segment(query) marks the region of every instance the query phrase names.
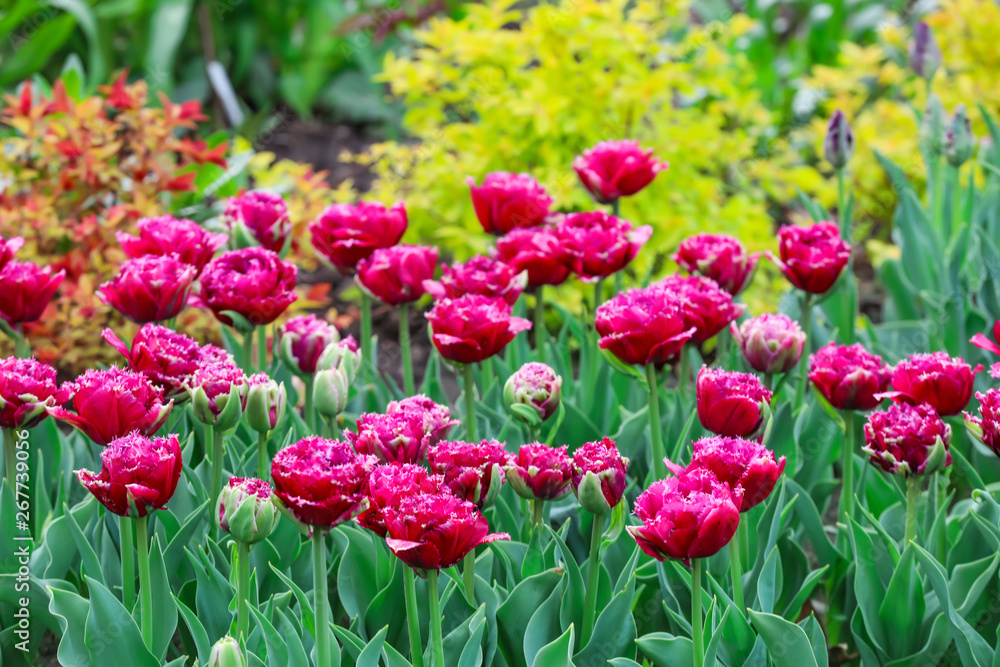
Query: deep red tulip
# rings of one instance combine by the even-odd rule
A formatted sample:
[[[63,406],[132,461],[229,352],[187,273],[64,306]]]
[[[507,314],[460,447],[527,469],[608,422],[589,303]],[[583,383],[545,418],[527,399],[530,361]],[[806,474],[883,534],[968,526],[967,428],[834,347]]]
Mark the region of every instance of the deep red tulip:
[[[975,395],[980,404],[979,411],[981,417],[976,417],[965,411],[964,416],[967,429],[981,442],[1000,457],[1000,389],[991,388],[984,394],[978,391]]]
[[[698,417],[703,427],[718,435],[733,437],[750,437],[759,433],[764,426],[765,404],[770,404],[771,392],[764,387],[756,375],[727,371],[713,367],[703,366],[697,377],[696,388]]]
[[[553,416],[560,406],[563,379],[550,366],[537,362],[530,362],[523,365],[509,377],[504,386],[503,394],[505,403],[510,407],[520,405],[531,408],[537,415],[539,420],[544,421]]]
[[[403,497],[397,505],[384,507],[384,518],[387,536],[386,543],[396,556],[419,573],[446,568],[456,564],[477,546],[498,540],[511,539],[504,533],[490,533],[486,520],[473,504],[445,493],[431,494],[421,493]]]
[[[621,270],[634,260],[639,251],[652,235],[652,228],[647,225],[634,228],[630,222],[610,215],[602,211],[574,213],[565,216],[555,229],[563,263],[584,280],[592,281],[609,276]]]
[[[457,262],[450,266],[442,265],[443,275],[439,281],[429,280],[424,281],[424,289],[436,300],[447,298],[457,298],[469,294],[475,294],[495,298],[502,298],[512,307],[527,284],[527,274],[519,271],[508,264],[478,254],[463,264]]]
[[[546,501],[561,498],[569,492],[574,470],[573,459],[568,455],[566,446],[554,447],[536,442],[521,446],[517,454],[504,469],[507,481],[518,495],[529,500],[534,499]]]
[[[194,266],[200,271],[212,258],[217,250],[227,242],[227,235],[209,232],[196,222],[186,219],[178,219],[168,215],[140,219],[137,224],[138,236],[117,231],[116,238],[127,256],[133,259],[149,255],[176,255],[180,261]]]
[[[615,201],[623,196],[630,196],[640,191],[652,182],[658,173],[667,169],[670,165],[655,158],[651,149],[643,149],[637,142],[630,140],[603,141],[586,150],[573,161],[573,168],[583,185],[598,202],[607,204]]]
[[[408,226],[407,213],[403,203],[399,202],[388,208],[377,202],[361,202],[356,205],[336,204],[327,207],[318,218],[309,224],[309,229],[316,252],[331,263],[343,274],[352,273],[360,260],[368,258],[377,248],[389,247],[398,243]]]
[[[870,413],[864,429],[866,443],[861,449],[870,456],[871,462],[889,473],[907,477],[932,473],[951,464],[951,455],[948,451],[952,434],[951,427],[943,421],[933,407],[927,404],[912,405],[904,403],[890,405],[889,410]]]
[[[893,391],[886,394],[894,400],[914,404],[927,403],[943,416],[956,415],[966,407],[971,399],[974,386],[974,376],[984,368],[980,364],[973,368],[964,360],[958,357],[952,358],[945,352],[916,353],[898,363],[892,375],[891,383]]]
[[[102,284],[96,292],[101,301],[122,313],[127,319],[140,324],[168,320],[176,316],[187,304],[190,291],[198,273],[196,267],[179,261],[175,255],[146,256],[124,262],[115,278]]]
[[[548,215],[553,200],[539,183],[531,175],[503,172],[493,172],[486,175],[482,184],[477,186],[474,178],[469,177],[465,180],[469,186],[473,205],[480,224],[487,233],[502,235],[516,228],[534,227],[541,224]]]
[[[621,500],[626,487],[629,459],[620,455],[615,443],[612,439],[606,437],[599,441],[588,442],[576,449],[573,455],[573,467],[572,488],[583,508],[591,513],[601,515],[609,513]]]
[[[432,341],[440,354],[448,361],[466,364],[485,360],[500,352],[518,333],[531,329],[531,322],[523,318],[512,316],[510,307],[501,299],[471,295],[455,299],[442,299],[425,315],[432,329]]]
[[[292,231],[292,225],[289,217],[287,204],[279,194],[263,191],[250,191],[229,200],[223,215],[225,222],[231,233],[240,241],[252,241],[267,249],[277,253],[282,251]]]
[[[662,366],[679,353],[685,343],[691,339],[697,329],[685,323],[683,303],[679,297],[665,290],[652,288],[626,290],[600,305],[596,311],[595,328],[600,336],[599,345],[601,349],[606,349],[626,364]]]
[[[510,462],[512,455],[505,449],[503,444],[495,440],[482,440],[479,444],[459,441],[443,441],[427,449],[427,457],[431,471],[444,476],[445,484],[454,495],[469,501],[481,508],[492,505],[504,481],[503,469]]]
[[[279,317],[297,298],[294,290],[298,271],[294,264],[281,260],[276,253],[259,247],[253,247],[227,252],[210,262],[201,273],[202,299],[222,323],[232,325],[232,320],[223,312],[234,311],[256,326],[269,324]]]
[[[688,564],[691,559],[712,557],[730,542],[740,521],[741,490],[732,491],[728,485],[718,480],[712,472],[706,469],[688,469],[684,475],[654,482],[636,500],[634,513],[642,522],[642,526],[627,526],[628,530],[642,550],[648,555],[659,560],[682,560]]]
[[[422,421],[424,433],[428,446],[433,446],[447,437],[452,427],[461,423],[458,419],[453,419],[447,406],[436,403],[425,395],[419,394],[399,401],[391,401],[386,408],[386,415],[419,416]]]
[[[368,259],[361,260],[357,265],[356,281],[362,288],[384,303],[395,305],[417,301],[425,292],[424,283],[433,277],[438,254],[437,247],[413,245],[396,245],[391,247],[376,249]]]
[[[737,327],[735,322],[731,323],[730,330],[734,340],[741,350],[748,364],[759,373],[775,374],[787,373],[797,365],[803,353],[806,335],[797,322],[782,314],[765,313],[745,321]]]
[[[359,454],[376,456],[382,463],[418,463],[423,460],[428,445],[424,428],[424,418],[419,414],[393,414],[364,413],[357,419],[357,432],[345,431],[345,437]]]
[[[114,439],[101,451],[102,469],[98,475],[86,469],[74,471],[80,482],[111,512],[120,516],[143,517],[158,509],[162,509],[174,494],[183,468],[179,438],[175,433],[165,437],[151,439],[133,431],[127,435]]]
[[[544,226],[526,229],[516,229],[497,239],[494,254],[501,261],[513,267],[518,273],[526,271],[528,275],[527,286],[530,290],[545,285],[560,285],[566,281],[570,273],[569,268],[562,262],[559,241],[551,227]]]
[[[56,290],[65,276],[65,270],[61,270],[53,274],[50,266],[41,267],[33,263],[10,260],[0,271],[0,316],[8,323],[14,325],[38,320],[52,299]]]
[[[68,401],[70,396],[67,387],[58,388],[55,369],[34,359],[21,359],[14,357],[8,357],[0,360],[0,428],[7,429],[33,428],[47,415],[47,410]]]
[[[886,391],[892,374],[892,369],[882,361],[880,356],[869,352],[859,343],[848,346],[838,345],[832,342],[817,351],[810,359],[810,367],[809,378],[816,389],[833,407],[842,410],[853,410],[866,411],[874,409],[881,401],[880,394]]]
[[[849,244],[841,238],[837,225],[831,222],[820,222],[807,227],[792,225],[782,227],[778,230],[780,259],[768,252],[769,256],[793,286],[811,294],[825,294],[834,284],[849,261],[851,250]]]
[[[24,244],[24,239],[21,237],[13,237],[6,239],[0,237],[0,270],[2,270],[6,264],[13,260],[17,253]]]
[[[661,289],[676,296],[681,301],[686,329],[693,327],[695,331],[691,339],[695,343],[703,343],[718,334],[745,311],[746,305],[735,303],[732,296],[723,290],[712,280],[706,277],[673,275],[653,284],[652,288]]]
[[[77,381],[65,383],[64,388],[71,397],[72,412],[60,406],[50,408],[49,413],[55,418],[78,428],[98,445],[108,445],[111,441],[134,432],[146,437],[153,435],[165,422],[173,405],[173,400],[165,403],[162,389],[156,385],[145,375],[113,366],[106,370],[87,370]]]
[[[672,258],[681,268],[691,274],[697,274],[711,279],[717,283],[721,289],[734,296],[740,293],[746,286],[760,258],[761,253],[748,254],[745,248],[739,240],[731,236],[700,233],[682,240]]]
[[[367,479],[367,497],[369,501],[368,508],[357,517],[358,524],[384,537],[387,536],[383,512],[386,507],[397,507],[403,498],[422,493],[431,494],[439,493],[443,484],[443,476],[430,474],[423,466],[412,464],[378,465]]]
[[[303,524],[327,531],[357,515],[367,508],[366,489],[368,476],[377,464],[376,457],[358,455],[347,442],[326,439],[311,435],[279,451],[272,461],[271,474],[275,488],[274,492],[289,512]]]
[[[742,490],[741,512],[747,512],[768,498],[785,468],[786,457],[776,460],[775,454],[762,444],[751,440],[721,436],[713,436],[694,441],[691,462],[687,469],[668,462],[667,466],[676,476],[683,476],[685,472],[697,468],[707,469],[730,488]]]
[[[294,373],[301,376],[307,376],[317,372],[319,359],[327,347],[340,341],[340,335],[335,327],[313,314],[294,316],[278,328],[278,344],[282,361]]]

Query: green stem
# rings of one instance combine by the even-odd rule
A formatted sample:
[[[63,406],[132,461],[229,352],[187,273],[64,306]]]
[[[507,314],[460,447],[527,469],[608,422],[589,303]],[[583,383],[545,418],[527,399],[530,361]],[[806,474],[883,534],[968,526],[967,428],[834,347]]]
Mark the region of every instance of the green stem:
[[[258,347],[257,348],[257,364],[254,370],[263,371],[268,368],[267,349],[267,343],[268,339],[266,326],[260,326],[256,328],[257,332]]]
[[[705,655],[704,647],[702,609],[702,559],[693,559],[691,563],[692,571],[692,635],[694,663],[695,667],[703,667]]]
[[[218,534],[218,502],[222,486],[223,466],[223,433],[209,425],[207,431],[211,438],[211,501],[209,508],[211,520],[210,534],[214,539]]]
[[[602,304],[602,298],[603,286],[604,278],[599,278],[594,284],[594,303],[595,315],[597,308]]]
[[[915,475],[908,478],[907,483],[907,500],[905,537],[904,546],[917,537],[917,522],[918,506],[920,491],[920,477]]]
[[[415,575],[412,569],[407,566],[404,570],[404,590],[405,604],[410,645],[410,663],[415,667],[422,667],[423,663],[419,619],[417,605],[415,583]]]
[[[362,363],[369,368],[374,369],[374,360],[372,357],[372,347],[371,343],[372,335],[371,297],[363,288],[361,291],[361,334],[362,354],[363,358]]]
[[[646,369],[648,389],[648,411],[650,424],[652,445],[652,468],[655,479],[662,479],[666,477],[666,467],[664,461],[665,453],[662,438],[658,393],[658,379],[654,364],[647,364]]]
[[[962,188],[960,178],[960,167],[956,167],[949,164],[948,169],[952,187],[952,207],[951,224],[952,236],[955,237],[961,232],[963,225],[961,218]]]
[[[439,574],[437,570],[429,570],[428,575],[429,617],[432,648],[432,667],[445,667],[443,647],[442,626],[438,585],[438,578]]]
[[[537,527],[542,525],[544,518],[544,500],[535,498],[531,500],[532,506],[532,525]]]
[[[806,336],[805,346],[799,362],[799,373],[800,377],[796,392],[794,406],[796,410],[803,405],[806,385],[808,381],[809,350],[812,342],[811,332],[812,298],[812,294],[804,292],[802,308],[802,315],[801,319],[802,329]]]
[[[944,179],[941,170],[941,161],[939,156],[935,155],[932,158],[933,188],[932,213],[932,218],[935,229],[937,229],[943,239],[948,239],[950,235],[943,225],[944,203]]]
[[[314,528],[312,537],[315,619],[317,659],[317,667],[330,667],[330,656],[329,605],[329,599],[327,575],[327,556],[325,539],[321,529]]]
[[[267,480],[269,472],[269,458],[267,448],[268,437],[266,432],[258,432],[258,439],[257,464],[257,478],[263,480]]]
[[[404,378],[404,389],[407,396],[412,396],[416,394],[414,375],[412,361],[409,325],[409,303],[404,303],[399,305],[399,342],[401,349]]]
[[[851,243],[850,232],[850,221],[846,216],[846,200],[845,169],[841,168],[836,170],[838,193],[838,216],[840,224],[841,237],[850,244]]]
[[[474,548],[465,555],[462,561],[463,577],[463,583],[465,587],[467,600],[472,607],[475,607],[475,592],[474,588],[475,580],[475,550]]]
[[[303,419],[311,433],[315,433],[316,429],[315,422],[314,397],[314,391],[315,375],[309,374],[303,378],[304,384],[305,401]]]
[[[149,650],[153,651],[153,627],[152,594],[150,580],[148,529],[148,515],[135,518],[135,529],[138,548],[138,561],[140,588],[139,592],[140,598],[141,632],[144,643]]]
[[[31,351],[29,339],[24,334],[22,326],[18,326],[18,335],[15,339],[15,356],[26,359],[31,357]]]
[[[474,442],[478,441],[477,432],[475,391],[474,370],[473,364],[465,364],[463,369],[464,381],[465,407],[465,417],[467,438],[469,442]]]
[[[740,549],[740,532],[738,529],[734,534],[729,544],[730,563],[733,588],[733,600],[741,614],[745,614],[746,606],[745,608],[742,575],[742,563]]]
[[[133,519],[125,516],[119,518],[120,539],[121,543],[120,547],[122,567],[123,589],[123,604],[128,612],[132,613],[136,599],[135,581],[134,542]]]
[[[237,597],[237,632],[236,637],[237,641],[244,641],[248,635],[249,621],[249,593],[251,573],[250,552],[250,546],[238,541],[237,549],[238,584]]]
[[[3,438],[4,455],[5,467],[5,476],[12,491],[14,490],[16,475],[16,434],[14,429],[10,428],[2,428]]]
[[[583,624],[581,632],[581,647],[586,646],[592,635],[596,618],[597,591],[599,582],[600,560],[600,550],[603,534],[604,516],[594,514],[589,557],[587,586],[585,596]]]
[[[244,336],[242,352],[242,366],[245,373],[249,374],[253,372],[253,357],[254,335],[255,328],[247,332]]]
[[[842,412],[845,426],[842,456],[842,482],[840,516],[841,523],[847,525],[847,518],[853,514],[854,487],[853,478],[854,468],[853,463],[855,428],[855,413],[852,409]]]
[[[680,357],[679,374],[678,379],[680,395],[682,399],[686,399],[688,390],[688,381],[690,374],[690,361],[686,345],[681,348],[679,353]]]
[[[773,373],[764,373],[763,380],[764,387],[770,391],[772,390],[773,382]]]
[[[624,268],[614,273],[614,285],[615,295],[620,294],[623,289],[623,282]],[[610,203],[612,215],[615,217],[620,217],[621,200],[619,198]]]
[[[538,355],[538,359],[541,363],[545,363],[545,349],[547,334],[545,323],[544,301],[543,294],[543,286],[539,285],[535,291],[534,322],[535,343]]]

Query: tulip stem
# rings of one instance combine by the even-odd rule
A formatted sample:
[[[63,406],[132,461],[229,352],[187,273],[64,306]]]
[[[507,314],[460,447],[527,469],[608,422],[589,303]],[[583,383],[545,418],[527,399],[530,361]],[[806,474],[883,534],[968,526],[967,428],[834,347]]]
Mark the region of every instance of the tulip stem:
[[[853,512],[854,488],[853,476],[854,470],[853,462],[855,429],[855,414],[853,410],[843,411],[844,425],[844,436],[842,456],[842,480],[840,522],[846,525],[847,519]]]
[[[533,513],[532,525],[537,527],[542,525],[544,518],[544,500],[536,498],[531,500],[532,506],[532,515]]]
[[[837,213],[840,224],[841,237],[849,244],[851,243],[850,226],[850,221],[846,215],[846,170],[841,166],[836,172],[838,191],[838,209]]]
[[[14,340],[15,346],[15,357],[26,359],[31,357],[30,343],[28,339],[24,334],[23,327],[19,327],[17,333],[18,334]]]
[[[584,613],[580,647],[586,647],[592,635],[596,618],[597,591],[599,582],[600,560],[600,551],[603,535],[604,516],[594,514],[593,519],[591,541],[589,555],[587,589],[586,587]]]
[[[705,653],[704,648],[702,610],[702,559],[697,558],[691,560],[692,575],[692,634],[694,665],[700,667],[704,666]]]
[[[464,379],[465,417],[467,438],[469,442],[477,442],[476,404],[475,399],[475,390],[474,371],[473,364],[465,364],[463,369]]]
[[[312,544],[313,549],[315,624],[316,633],[317,667],[330,667],[330,656],[329,601],[327,574],[327,556],[325,539],[321,528],[313,528]]]
[[[404,303],[399,305],[399,344],[400,344],[404,378],[404,389],[407,396],[412,396],[416,394],[410,339],[409,320],[409,303]]]
[[[264,371],[268,368],[267,353],[267,326],[261,326],[256,328],[258,335],[258,348],[257,352],[258,356],[256,370],[260,371]]]
[[[255,328],[249,331],[244,335],[242,353],[242,366],[245,373],[250,374],[253,372],[253,356],[254,334]]]
[[[961,167],[956,167],[949,164],[948,171],[951,182],[952,198],[951,229],[953,238],[961,232],[964,225],[962,219],[961,210],[962,188],[960,174]]]
[[[304,377],[304,387],[305,401],[303,418],[311,434],[317,429],[315,425],[314,406],[314,392],[315,374],[309,374]]]
[[[371,298],[363,288],[361,291],[361,338],[363,363],[370,368],[374,369],[374,360],[372,357],[372,347],[371,343],[372,333]]]
[[[445,667],[443,647],[443,642],[438,583],[439,572],[435,570],[428,570],[429,617],[432,646],[432,667]]]
[[[267,448],[268,437],[266,432],[258,432],[257,470],[257,478],[263,480],[267,480],[269,468],[269,458]]]
[[[597,308],[602,304],[602,298],[603,286],[604,278],[599,278],[594,284],[594,303],[595,315]]]
[[[218,503],[222,485],[223,467],[223,433],[210,425],[206,429],[206,433],[211,442],[212,451],[211,458],[211,503],[209,507],[210,517],[210,534],[214,539],[218,534]]]
[[[474,589],[475,579],[475,547],[465,555],[462,561],[463,573],[463,583],[465,587],[467,600],[471,606],[475,607],[475,593]]]
[[[5,476],[12,491],[15,489],[16,469],[16,437],[15,430],[11,428],[2,428],[5,466]]]
[[[690,361],[686,344],[681,347],[679,354],[680,356],[679,373],[678,380],[681,399],[686,399],[688,388],[688,382],[690,374]]]
[[[238,589],[237,594],[237,641],[244,641],[248,635],[249,619],[249,591],[251,574],[250,551],[250,546],[241,542],[237,542]]]
[[[415,575],[412,569],[407,566],[404,570],[404,592],[407,622],[410,644],[410,661],[413,667],[423,667],[419,618],[417,608],[415,581]]]
[[[796,391],[794,407],[797,410],[803,405],[806,385],[808,381],[808,369],[811,345],[812,341],[811,332],[812,296],[809,292],[805,292],[803,297],[801,322],[803,331],[806,336],[805,345],[799,363],[799,370],[800,378]]]
[[[119,518],[120,540],[120,549],[122,566],[123,592],[123,604],[128,612],[132,613],[136,599],[135,583],[134,542],[133,519],[125,516]]]
[[[654,364],[647,364],[646,370],[648,389],[648,409],[652,443],[652,468],[656,479],[663,479],[666,475],[666,469],[664,461],[665,453],[662,438],[658,393],[658,379]]]
[[[744,601],[740,539],[739,529],[734,534],[729,544],[729,550],[732,582],[733,586],[733,600],[741,614],[745,615],[746,609]]]
[[[918,505],[920,493],[920,477],[915,475],[908,478],[907,483],[907,499],[906,518],[904,547],[912,541],[916,539],[917,533]]]
[[[545,349],[547,334],[545,323],[544,301],[543,294],[543,286],[539,285],[535,291],[535,304],[533,313],[534,317],[535,343],[538,355],[538,361],[545,364]]]
[[[148,515],[135,518],[135,526],[138,549],[138,562],[140,586],[139,592],[140,598],[141,632],[144,643],[149,650],[153,651],[153,627],[152,594],[150,580],[148,529]]]

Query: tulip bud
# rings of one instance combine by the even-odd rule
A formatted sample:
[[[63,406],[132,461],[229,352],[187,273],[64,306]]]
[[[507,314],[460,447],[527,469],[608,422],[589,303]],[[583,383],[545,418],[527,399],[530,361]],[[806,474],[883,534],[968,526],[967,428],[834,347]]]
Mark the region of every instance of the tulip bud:
[[[572,487],[580,504],[585,510],[597,515],[607,515],[621,500],[625,490],[627,480],[626,475],[629,463],[629,459],[620,455],[613,440],[605,436],[604,440],[587,443],[577,449],[573,457],[573,470]]]
[[[290,371],[302,378],[318,371],[319,358],[327,347],[340,341],[340,336],[336,328],[313,314],[292,317],[280,327],[278,333],[278,350],[281,360]]]
[[[905,477],[929,474],[952,464],[952,458],[948,451],[952,434],[951,427],[943,421],[933,407],[927,404],[913,405],[898,403],[893,405],[886,411],[872,413],[864,427],[865,442],[861,449],[869,455],[871,463],[880,467],[887,472]]]
[[[204,424],[212,425],[218,430],[227,431],[235,427],[240,420],[246,400],[248,381],[241,370],[231,362],[221,362],[206,365],[196,371],[188,389],[194,416]]]
[[[562,378],[550,367],[541,363],[533,362],[523,365],[520,369],[510,376],[504,386],[504,400],[513,415],[528,423],[531,427],[536,427],[553,415],[559,407],[561,396]]]
[[[839,109],[834,112],[829,121],[823,145],[825,159],[837,170],[843,169],[853,156],[855,139],[853,131],[844,114]]]
[[[246,667],[247,663],[241,650],[238,642],[230,636],[227,635],[216,643],[212,648],[207,667]]]
[[[478,443],[473,443],[458,441],[443,441],[427,450],[427,458],[431,471],[444,476],[445,484],[456,497],[470,501],[480,509],[493,505],[505,480],[503,468],[510,463],[512,455],[506,451],[503,444],[495,440],[484,440]]]
[[[920,147],[924,154],[934,159],[942,153],[945,132],[946,114],[940,98],[936,94],[932,94],[928,99],[919,130],[919,141]]]
[[[244,412],[248,425],[254,430],[261,433],[267,433],[275,428],[283,416],[287,400],[287,394],[283,383],[279,384],[263,373],[258,373],[248,378],[248,386],[246,404]]]
[[[806,336],[797,322],[784,315],[765,313],[742,323],[738,328],[733,322],[729,330],[748,363],[753,369],[761,373],[774,374],[786,373],[795,367],[803,352]]]
[[[964,104],[959,104],[955,109],[945,135],[944,146],[945,155],[950,165],[960,167],[971,158],[974,150],[975,138],[972,132],[971,124]]]
[[[915,25],[913,39],[910,44],[908,53],[910,66],[918,76],[928,81],[932,80],[942,61],[942,55],[930,26],[922,21]]]
[[[219,525],[221,529],[230,534],[236,542],[247,545],[251,545],[264,540],[272,533],[277,524],[279,514],[273,499],[271,486],[268,482],[254,478],[239,478],[233,477],[221,492],[219,502]]]
[[[525,499],[552,500],[560,498],[568,493],[573,473],[573,460],[568,456],[566,447],[553,447],[540,443],[522,445],[517,455],[504,469],[507,481],[518,495]]]
[[[343,373],[349,384],[353,383],[362,360],[362,355],[357,343],[351,335],[339,341],[328,345],[320,357],[316,369],[329,369],[334,368],[339,370]]]
[[[317,413],[326,419],[334,419],[346,408],[350,386],[347,375],[337,367],[316,372],[313,388],[313,404]]]

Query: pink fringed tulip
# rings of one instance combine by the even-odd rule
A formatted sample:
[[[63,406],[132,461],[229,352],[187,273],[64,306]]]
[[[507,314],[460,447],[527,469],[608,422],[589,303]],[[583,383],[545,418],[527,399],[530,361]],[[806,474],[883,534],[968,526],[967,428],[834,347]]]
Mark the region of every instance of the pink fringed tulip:
[[[6,264],[13,260],[17,253],[24,244],[24,239],[21,237],[13,237],[5,239],[0,236],[0,270],[2,270]]]
[[[386,530],[383,512],[386,507],[398,507],[403,498],[419,494],[438,494],[443,486],[443,478],[439,475],[431,475],[423,466],[412,464],[390,464],[377,466],[367,480],[367,497],[369,501],[368,508],[357,517],[358,524],[365,528],[385,537]]]
[[[503,444],[495,440],[484,440],[478,443],[473,443],[458,441],[443,441],[427,450],[427,458],[432,472],[443,475],[447,487],[455,496],[469,501],[481,509],[493,504],[504,481],[503,469],[511,461],[511,454],[505,449]]]
[[[741,350],[748,364],[756,371],[767,374],[780,374],[790,372],[799,361],[803,352],[806,336],[797,322],[784,315],[765,313],[759,316],[746,320],[737,327],[735,322],[731,323],[730,330],[734,340]]]
[[[72,412],[62,407],[49,407],[49,413],[54,417],[79,429],[98,445],[108,445],[111,441],[134,432],[147,437],[155,433],[165,422],[173,405],[173,400],[164,403],[163,391],[143,374],[113,367],[103,370],[90,369],[74,382],[65,383],[64,389],[71,397]]]
[[[943,422],[932,406],[926,404],[912,405],[903,403],[891,405],[888,410],[873,412],[864,427],[866,444],[861,449],[869,455],[871,462],[889,473],[907,477],[932,473],[951,464],[951,455],[948,451],[952,434],[951,427]]]
[[[426,396],[421,394],[403,399],[399,401],[391,401],[386,408],[386,414],[392,416],[398,415],[409,416],[417,416],[422,420],[424,435],[427,441],[427,446],[433,446],[447,437],[452,427],[462,423],[458,420],[451,418],[450,411],[447,406],[436,403]]]
[[[392,246],[398,243],[409,225],[404,202],[399,202],[388,208],[377,202],[361,202],[356,205],[336,204],[329,206],[309,226],[313,246],[318,254],[327,260],[343,274],[353,273],[359,261],[366,259],[377,249]]]
[[[810,294],[825,294],[834,284],[849,261],[851,250],[849,244],[841,238],[837,225],[831,222],[820,222],[807,227],[792,225],[781,227],[778,232],[780,260],[768,251],[769,256],[793,286]]]
[[[973,368],[964,360],[958,357],[952,358],[945,352],[911,354],[909,358],[898,363],[892,374],[891,384],[893,391],[886,394],[897,401],[903,401],[913,404],[927,403],[943,416],[956,415],[966,407],[971,399],[974,386],[974,377],[983,368],[980,364]]]
[[[433,277],[438,254],[437,247],[412,245],[396,245],[391,247],[376,249],[368,259],[361,260],[357,265],[356,280],[359,286],[386,304],[395,305],[417,301],[425,292],[424,283]]]
[[[978,391],[975,395],[980,404],[979,411],[981,417],[976,417],[965,411],[964,415],[966,427],[973,436],[1000,457],[1000,389],[991,388],[984,394]]]
[[[52,299],[57,289],[65,277],[65,270],[61,270],[53,274],[51,267],[41,267],[33,263],[11,260],[0,271],[0,316],[9,324],[15,325],[25,322],[33,322],[41,318],[42,314]]]
[[[219,362],[202,364],[194,373],[187,388],[191,397],[193,413],[198,420],[205,424],[212,425],[220,431],[225,431],[237,426],[247,399],[247,393],[249,386],[248,379],[240,368],[231,359]]]
[[[875,408],[881,400],[880,394],[886,390],[893,370],[881,360],[881,356],[870,353],[859,343],[848,346],[838,345],[832,342],[817,351],[810,359],[810,367],[809,378],[816,389],[833,407],[842,410],[868,411]]]
[[[634,260],[639,251],[652,235],[652,228],[647,225],[634,228],[630,222],[610,215],[602,211],[574,213],[565,216],[555,229],[563,263],[585,281],[594,281],[611,275],[621,270]]]
[[[535,442],[521,446],[517,454],[504,468],[507,481],[518,495],[526,499],[547,501],[561,498],[569,492],[574,470],[573,459],[567,454],[567,446],[551,447],[542,443]]]
[[[327,347],[340,341],[340,334],[334,326],[312,314],[292,317],[278,329],[278,342],[281,360],[292,372],[301,377],[311,375],[317,371],[320,358]]]
[[[157,256],[175,254],[181,262],[195,266],[199,273],[212,258],[217,250],[227,242],[227,235],[209,232],[196,222],[186,219],[178,219],[168,215],[157,217],[140,219],[137,224],[138,237],[122,232],[116,232],[116,238],[128,257],[134,259],[148,255]]]
[[[358,454],[376,456],[382,463],[420,463],[423,459],[428,445],[422,416],[417,414],[391,414],[365,413],[358,418],[356,432],[346,431],[345,437]]]
[[[197,268],[179,261],[175,255],[146,256],[124,262],[115,278],[102,284],[96,292],[101,301],[119,311],[128,319],[139,324],[163,321],[176,317],[187,304],[190,292],[197,275]]]
[[[272,461],[271,474],[275,488],[274,493],[281,501],[284,508],[300,522],[325,532],[367,510],[368,503],[365,493],[367,478],[378,462],[375,457],[358,455],[347,442],[326,439],[311,435],[279,451]]]
[[[680,352],[684,344],[690,340],[696,331],[695,327],[686,325],[682,302],[679,297],[665,290],[652,288],[626,290],[600,305],[596,312],[595,327],[600,337],[599,346],[613,354],[624,363],[643,366],[651,364],[661,367]]]
[[[516,229],[497,239],[494,254],[496,258],[512,267],[518,273],[527,272],[527,288],[532,290],[540,286],[551,285],[560,285],[566,281],[570,273],[569,268],[562,262],[559,241],[552,228],[546,226],[527,229]]]
[[[683,476],[687,470],[701,468],[711,471],[719,481],[728,485],[730,489],[742,489],[741,512],[746,512],[766,500],[773,490],[785,467],[786,457],[776,459],[775,455],[762,444],[747,439],[722,436],[713,436],[694,441],[691,462],[687,469],[668,462],[668,467],[676,476]]]
[[[549,419],[559,408],[561,398],[562,378],[548,365],[537,362],[529,362],[513,373],[505,383],[503,394],[505,403],[513,410],[516,405],[524,406],[535,412],[540,422]]]
[[[541,224],[548,215],[553,200],[539,183],[531,175],[503,172],[493,172],[486,175],[481,186],[476,184],[475,178],[469,177],[465,180],[470,188],[470,192],[476,215],[482,227],[487,233],[500,235],[505,234],[516,228],[534,227]]]
[[[242,247],[255,243],[278,254],[284,249],[292,232],[292,228],[287,205],[279,194],[263,191],[250,191],[229,200],[223,215],[226,225]]]
[[[681,268],[691,274],[697,274],[711,279],[717,283],[721,289],[732,295],[737,295],[745,288],[759,261],[761,253],[748,254],[745,247],[733,236],[700,233],[682,240],[672,258]]]
[[[767,413],[766,405],[770,403],[771,392],[764,387],[757,376],[750,374],[735,372],[704,366],[698,374],[696,387],[698,416],[703,427],[717,435],[733,437],[751,437],[759,434],[765,425],[764,420]]]
[[[626,475],[629,464],[629,459],[620,455],[614,441],[607,437],[599,441],[589,442],[577,448],[573,455],[573,468],[572,487],[582,507],[593,514],[602,515],[609,513],[621,500],[625,490],[627,481]]]
[[[476,294],[493,298],[501,298],[511,306],[515,303],[527,284],[527,273],[517,271],[514,267],[478,254],[463,264],[456,262],[450,266],[442,265],[443,275],[439,281],[429,280],[424,281],[424,289],[436,300],[447,298],[457,298],[469,294]]]
[[[68,401],[70,397],[68,387],[57,387],[56,371],[50,366],[33,359],[21,359],[13,357],[8,357],[0,360],[0,428],[10,429],[33,428],[47,416],[47,410]]]
[[[457,298],[439,300],[426,316],[432,331],[432,341],[440,354],[447,360],[464,364],[475,363],[490,358],[502,350],[518,333],[531,329],[532,325],[528,320],[511,315],[511,310],[504,300],[473,295]]]
[[[297,298],[294,290],[298,271],[294,264],[281,260],[276,253],[259,247],[252,247],[228,252],[210,262],[201,273],[202,299],[222,323],[232,325],[232,320],[224,311],[234,311],[255,326],[269,324],[279,317]]]
[[[150,512],[163,508],[175,492],[183,467],[179,440],[176,434],[158,438],[150,439],[136,432],[114,439],[101,451],[102,469],[99,474],[83,469],[75,471],[80,483],[86,488],[111,512],[117,515],[135,518],[147,516]]]
[[[734,492],[728,485],[718,480],[711,471],[699,468],[688,470],[681,476],[655,482],[636,499],[634,514],[642,521],[642,526],[627,526],[628,530],[642,550],[648,555],[659,560],[682,560],[687,564],[693,559],[712,557],[729,543],[736,531],[740,518],[741,494],[739,488]]]
[[[616,201],[621,197],[636,194],[652,182],[658,173],[667,169],[670,165],[655,158],[651,149],[643,149],[637,142],[630,140],[603,141],[586,150],[574,160],[572,166],[581,182],[597,202],[606,204]]]
[[[685,328],[695,328],[691,341],[700,344],[715,336],[741,315],[745,311],[746,305],[734,303],[732,296],[723,290],[710,278],[699,276],[685,276],[673,275],[653,284],[652,289],[661,289],[676,296],[681,301],[685,324]]]

